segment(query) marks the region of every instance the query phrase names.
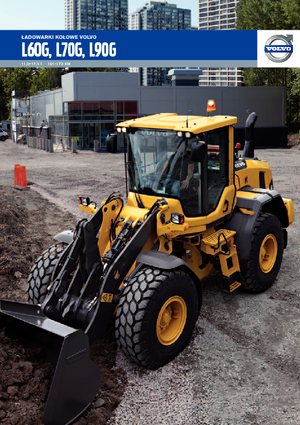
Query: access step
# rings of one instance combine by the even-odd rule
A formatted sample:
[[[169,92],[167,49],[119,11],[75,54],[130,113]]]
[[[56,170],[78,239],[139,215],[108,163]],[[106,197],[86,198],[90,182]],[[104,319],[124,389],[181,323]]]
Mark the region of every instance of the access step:
[[[239,262],[236,247],[234,243],[234,237],[237,232],[227,229],[219,229],[219,230],[206,237],[201,240],[201,250],[207,254],[214,256],[218,255],[220,263],[223,280],[223,288],[228,292],[232,292],[240,286],[241,286],[240,279],[241,279]]]
[[[219,229],[219,230],[208,236],[207,236],[201,240],[201,250],[207,254],[211,255],[215,255],[219,253],[220,251],[228,249],[227,248],[227,242],[228,244],[231,240],[233,241],[234,236],[236,232],[231,230],[225,229]]]

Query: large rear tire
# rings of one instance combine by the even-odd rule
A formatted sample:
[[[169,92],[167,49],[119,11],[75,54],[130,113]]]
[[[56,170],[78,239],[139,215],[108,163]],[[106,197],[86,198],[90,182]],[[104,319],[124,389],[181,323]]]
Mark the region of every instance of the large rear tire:
[[[151,267],[147,267],[139,271],[126,286],[119,301],[119,307],[117,311],[115,324],[116,328],[116,338],[119,346],[126,356],[136,363],[150,369],[156,369],[170,361],[180,353],[190,340],[198,314],[198,296],[196,287],[191,278],[186,274],[180,271],[166,271]]]
[[[264,291],[271,287],[275,280],[280,269],[283,255],[284,240],[282,227],[280,222],[276,216],[267,213],[263,213],[257,219],[252,237],[250,254],[248,259],[240,261],[242,278],[242,286],[247,290],[254,293],[259,293]]]
[[[52,275],[55,267],[63,252],[67,246],[67,243],[60,242],[53,245],[43,252],[32,267],[28,278],[27,291],[27,297],[28,303],[33,304],[41,304],[44,300],[48,292],[48,288],[51,281]]]

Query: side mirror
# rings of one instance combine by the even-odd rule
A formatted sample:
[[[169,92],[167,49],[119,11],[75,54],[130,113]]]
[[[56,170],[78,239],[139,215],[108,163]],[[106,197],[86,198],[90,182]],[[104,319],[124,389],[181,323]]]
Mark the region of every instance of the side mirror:
[[[191,160],[194,162],[202,162],[205,160],[207,153],[207,145],[205,142],[201,141],[194,141],[193,143],[192,141],[191,152]]]

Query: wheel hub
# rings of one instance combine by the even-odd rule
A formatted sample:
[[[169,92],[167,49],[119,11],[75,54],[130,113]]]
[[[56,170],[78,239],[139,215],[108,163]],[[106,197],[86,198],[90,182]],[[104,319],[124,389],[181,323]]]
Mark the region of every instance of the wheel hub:
[[[160,311],[157,320],[156,329],[157,337],[160,343],[167,346],[173,344],[180,336],[183,330],[186,323],[187,315],[187,307],[185,302],[183,298],[179,296],[175,296],[170,298],[165,302]]]
[[[264,273],[269,273],[272,269],[273,268],[276,261],[278,250],[278,246],[276,237],[272,234],[268,234],[264,239],[261,245],[260,251],[259,254],[259,262],[261,270]]]

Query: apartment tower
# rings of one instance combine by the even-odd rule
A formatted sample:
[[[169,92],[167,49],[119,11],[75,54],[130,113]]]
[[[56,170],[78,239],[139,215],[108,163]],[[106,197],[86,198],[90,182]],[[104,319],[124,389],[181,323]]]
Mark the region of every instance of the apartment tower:
[[[235,10],[238,0],[199,0],[199,21],[198,30],[229,30],[235,28],[236,18]],[[200,78],[200,85],[209,86],[239,86],[243,84],[242,73],[242,68],[202,68],[203,74]]]
[[[191,10],[187,9],[177,8],[177,4],[170,4],[166,1],[162,2],[154,1],[150,1],[146,3],[134,13],[129,15],[129,30],[191,30]],[[169,68],[139,68],[141,85],[146,86],[154,86],[171,85],[171,80],[168,74]],[[136,69],[130,69],[130,71],[136,71]]]
[[[65,0],[65,30],[128,30],[128,0]]]

